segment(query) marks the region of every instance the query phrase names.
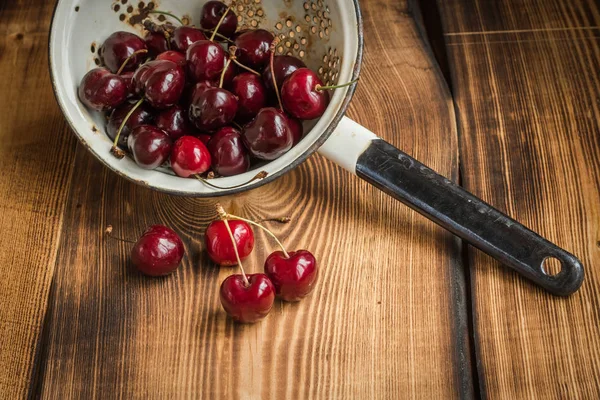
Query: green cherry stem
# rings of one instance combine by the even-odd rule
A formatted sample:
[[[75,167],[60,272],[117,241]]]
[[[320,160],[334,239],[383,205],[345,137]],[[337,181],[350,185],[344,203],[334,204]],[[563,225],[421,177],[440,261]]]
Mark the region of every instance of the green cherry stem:
[[[129,56],[123,63],[119,69],[116,74],[119,75],[123,72],[124,69],[130,61],[132,59],[136,56],[140,54],[144,54],[149,52],[148,51],[147,49],[142,49],[137,51],[136,51]]]
[[[248,279],[246,275],[241,261],[237,247],[237,244],[234,237],[228,222],[227,218],[222,218],[223,221],[230,237],[238,265],[240,269],[243,279],[244,283],[246,287],[250,286],[249,280]],[[220,207],[220,205],[217,206]]]
[[[118,142],[121,134],[127,122],[131,116],[135,111],[135,110],[141,106],[145,99],[142,98],[135,104],[125,117],[122,122],[120,126],[114,141],[110,152],[118,158],[123,158],[124,154],[118,147]]]
[[[258,174],[248,181],[239,185],[234,186],[230,187],[222,187],[215,185],[211,183],[206,179],[205,179],[198,175],[194,175],[194,177],[203,183],[210,187],[221,190],[227,190],[240,188],[245,186],[257,180],[260,180],[265,178],[269,175],[266,171],[262,171],[258,173]]]
[[[159,14],[169,16],[175,19],[176,20],[183,26],[185,25],[181,19],[175,15],[171,13],[163,11],[155,10],[149,11],[150,14]]]
[[[231,6],[229,6],[225,12],[224,12],[215,28],[214,29],[213,33],[210,39],[211,42],[214,41],[216,35],[226,16],[229,12],[231,10]]]
[[[228,68],[229,68],[231,61],[231,59],[228,59],[223,70],[221,74],[219,85],[219,88],[223,88],[224,80]]]
[[[276,37],[271,44],[270,47],[270,66],[273,84],[280,108],[283,112],[283,107],[281,98],[277,82],[274,66],[275,49],[279,41]]]
[[[359,78],[357,79],[352,81],[345,84],[333,86],[325,86],[317,85],[314,89],[318,91],[331,90],[346,87],[358,82],[361,79]]]
[[[257,227],[261,229],[271,236],[277,244],[281,249],[283,253],[286,258],[291,258],[283,245],[275,235],[275,234],[267,228],[260,224],[251,220],[236,216],[231,214],[225,213],[222,217],[229,219],[242,221]]]

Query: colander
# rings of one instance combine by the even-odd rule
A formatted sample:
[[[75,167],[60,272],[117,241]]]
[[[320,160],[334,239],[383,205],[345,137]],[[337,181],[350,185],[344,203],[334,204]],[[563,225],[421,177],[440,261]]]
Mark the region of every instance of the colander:
[[[584,276],[583,267],[577,258],[541,237],[388,143],[344,115],[354,92],[354,86],[338,89],[332,93],[331,103],[323,117],[305,125],[306,135],[300,143],[281,158],[257,167],[268,172],[268,177],[234,190],[218,190],[193,179],[184,179],[173,175],[169,170],[149,171],[141,169],[129,158],[120,160],[110,155],[111,142],[105,133],[106,119],[100,114],[89,111],[78,101],[77,88],[84,74],[100,62],[99,49],[104,39],[119,29],[142,34],[142,20],[149,18],[161,23],[167,17],[149,12],[153,10],[169,11],[197,25],[204,1],[192,0],[137,2],[130,0],[58,0],[51,28],[49,51],[51,76],[57,100],[67,120],[83,144],[109,168],[125,178],[153,189],[179,195],[199,197],[216,197],[253,189],[274,180],[297,166],[316,151],[399,200],[556,295],[569,295],[580,287]],[[276,53],[294,55],[318,72],[326,84],[350,82],[359,76],[363,51],[362,21],[358,0],[226,0],[237,14],[240,28],[260,28],[272,31],[280,40]],[[239,176],[215,179],[214,184],[224,187],[232,187],[247,181],[259,171],[255,170]],[[562,268],[558,274],[552,275],[543,266],[551,258],[559,260]]]

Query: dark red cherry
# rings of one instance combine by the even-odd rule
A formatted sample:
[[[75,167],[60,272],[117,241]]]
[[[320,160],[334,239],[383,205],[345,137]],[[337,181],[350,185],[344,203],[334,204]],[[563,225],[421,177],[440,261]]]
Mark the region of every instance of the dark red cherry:
[[[270,46],[274,39],[274,35],[264,29],[259,29],[255,30],[250,30],[236,37],[235,41],[235,45],[237,48],[236,55],[240,63],[253,69],[262,71],[269,61],[270,55]]]
[[[159,32],[147,32],[144,38],[145,43],[148,50],[148,55],[151,57],[156,57],[162,53],[169,50],[168,42],[164,34]]]
[[[217,85],[212,81],[201,81],[197,83],[187,85],[181,98],[180,103],[187,111],[191,103],[195,94],[200,92],[208,88],[217,87]]]
[[[231,123],[234,119],[237,112],[238,106],[236,97],[231,93],[226,90],[217,88],[209,88],[194,94],[189,110],[189,117],[192,123],[200,130],[206,132],[214,131]]]
[[[156,118],[156,126],[160,129],[164,131],[170,136],[172,140],[176,140],[183,136],[194,136],[199,134],[189,121],[187,117],[187,111],[178,105],[174,106],[161,112]]]
[[[160,276],[167,275],[175,271],[179,267],[185,251],[182,241],[174,231],[164,226],[158,225],[149,227],[131,249],[131,259],[134,266],[141,272],[150,276]]]
[[[107,111],[116,107],[125,102],[128,95],[128,89],[126,81],[119,76],[112,73],[108,70],[104,68],[95,68],[90,71],[83,77],[78,90],[79,97],[83,104],[92,109],[99,111]]]
[[[191,45],[199,41],[205,40],[207,39],[203,32],[195,28],[187,26],[180,26],[174,30],[171,40],[172,45],[174,49],[182,53],[185,53]]]
[[[296,57],[284,55],[274,56],[274,62],[275,76],[279,90],[281,90],[283,84],[290,75],[298,69],[306,67],[305,63]],[[265,86],[270,93],[274,93],[273,77],[271,71],[270,64],[267,64],[262,76]]]
[[[193,175],[201,174],[209,170],[211,165],[211,158],[205,144],[198,138],[191,136],[183,136],[175,142],[171,154],[171,167],[177,175],[184,178],[188,178]]]
[[[231,127],[225,127],[218,131],[210,140],[207,147],[211,155],[213,171],[222,176],[232,176],[241,174],[247,172],[250,167],[250,158],[248,152],[245,148],[239,131]]]
[[[212,261],[221,266],[233,266],[237,264],[233,243],[223,220],[217,220],[209,224],[205,233],[205,246],[209,257]],[[253,231],[249,224],[243,221],[235,220],[228,220],[228,224],[235,239],[237,251],[242,262],[250,255],[254,248],[255,239]]]
[[[220,290],[220,300],[224,309],[229,316],[236,321],[242,323],[254,323],[266,317],[271,310],[274,302],[275,294],[273,285],[267,276],[263,274],[252,274],[247,276],[250,286],[246,286],[242,275],[233,275],[227,278],[222,284]]]
[[[128,147],[137,165],[145,169],[151,170],[160,167],[169,157],[171,150],[173,141],[165,132],[155,127],[148,125],[141,125],[134,129],[128,137]]]
[[[188,69],[189,75],[193,82],[197,82],[205,80],[214,81],[218,81],[226,64],[226,54],[220,44],[206,40],[194,43],[187,51],[186,57],[188,64]]]
[[[264,160],[275,160],[292,148],[293,142],[293,137],[289,126],[287,117],[279,110],[272,108],[264,108],[258,114],[255,119],[245,126],[243,133],[243,139],[246,146],[254,157]]]
[[[286,301],[293,302],[298,301],[307,296],[313,289],[318,276],[317,262],[314,256],[309,252],[305,250],[301,250],[296,252],[291,252],[287,255],[291,256],[287,259],[282,251],[273,252],[267,259],[264,268],[266,274],[270,279],[275,287],[276,293],[280,298]]]
[[[132,114],[124,126],[120,136],[118,145],[127,148],[127,139],[133,129],[141,125],[152,124],[153,120],[152,110],[145,104],[141,104]],[[134,104],[126,103],[113,110],[110,116],[107,127],[107,133],[113,142],[124,119],[134,106]]]
[[[202,28],[213,31],[217,26],[228,7],[220,1],[208,1],[202,8],[200,23]],[[229,10],[218,29],[218,33],[229,38],[233,36],[237,29],[238,22],[237,17],[233,10]]]
[[[116,73],[128,57],[132,56],[137,51],[147,49],[145,41],[138,36],[132,33],[122,31],[118,31],[109,36],[104,43],[101,50],[104,63],[113,73]],[[125,66],[124,71],[135,71],[138,65],[142,63],[147,55],[143,54],[137,54]]]
[[[135,88],[133,82],[133,78],[134,72],[132,71],[129,71],[121,73],[121,77],[125,82],[127,86],[128,93],[128,97],[132,97],[135,96]]]
[[[288,120],[288,124],[292,133],[293,139],[293,146],[297,145],[301,140],[303,138],[304,132],[302,121],[301,121],[290,116],[287,116]]]
[[[173,50],[169,51],[166,51],[160,54],[156,57],[156,60],[168,60],[173,62],[177,64],[182,68],[185,69],[187,63],[186,58],[184,54],[177,51],[171,51]]]
[[[182,68],[172,61],[164,60],[158,60],[146,63],[139,68],[134,75],[133,80],[136,92],[140,96],[145,98],[151,106],[157,109],[165,109],[177,104],[183,92],[185,85],[185,74]]]
[[[251,73],[242,73],[233,78],[232,92],[238,99],[238,107],[237,118],[242,121],[248,121],[255,117],[261,109],[265,107],[267,100],[266,90],[262,82],[261,78]]]
[[[281,95],[284,108],[293,117],[303,120],[311,120],[321,117],[329,104],[329,95],[327,91],[322,91],[316,90],[317,86],[323,86],[322,82],[316,73],[307,68],[301,68],[294,72],[284,83],[281,90]]]

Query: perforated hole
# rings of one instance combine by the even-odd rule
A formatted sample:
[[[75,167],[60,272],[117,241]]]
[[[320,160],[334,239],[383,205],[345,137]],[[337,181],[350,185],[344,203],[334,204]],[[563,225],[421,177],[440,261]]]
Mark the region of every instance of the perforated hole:
[[[560,273],[562,269],[562,265],[561,261],[556,258],[552,257],[548,257],[543,261],[542,265],[542,269],[546,275],[553,276],[554,276]]]

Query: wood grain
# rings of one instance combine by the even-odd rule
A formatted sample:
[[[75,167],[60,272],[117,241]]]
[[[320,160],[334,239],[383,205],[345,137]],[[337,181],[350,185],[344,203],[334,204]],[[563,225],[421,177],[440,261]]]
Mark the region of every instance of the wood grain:
[[[1,195],[0,206],[0,335],[0,397],[10,399],[24,398],[27,394],[34,368],[36,352],[46,308],[60,234],[65,201],[71,179],[75,141],[55,103],[47,72],[47,35],[52,5],[40,2],[34,7],[22,7],[18,4],[3,2],[0,6],[0,119],[0,189]]]
[[[551,297],[477,251],[468,251],[471,270],[477,353],[480,382],[488,398],[576,398],[587,399],[600,397],[600,212],[600,12],[598,2],[591,0],[543,0],[494,2],[477,0],[439,1],[458,112],[463,185],[581,258],[586,269],[586,279],[580,292],[567,299]]]
[[[294,224],[272,227],[291,248],[310,248],[321,262],[320,282],[312,296],[298,304],[277,304],[274,311],[264,322],[251,326],[236,325],[227,319],[218,302],[218,286],[233,270],[213,267],[202,250],[202,231],[215,215],[214,202],[171,197],[130,184],[106,170],[83,149],[78,147],[62,231],[41,354],[41,367],[34,395],[43,398],[263,398],[432,398],[467,397],[472,394],[466,326],[464,322],[464,290],[459,243],[450,235],[403,206],[317,156],[283,178],[263,188],[222,201],[229,211],[249,218],[293,214]],[[365,20],[366,59],[361,85],[348,115],[454,180],[458,172],[457,137],[451,98],[404,2],[389,0],[362,1]],[[183,236],[188,255],[178,273],[165,279],[147,279],[133,272],[128,262],[128,246],[102,238],[105,225],[112,224],[119,235],[134,238],[150,223],[169,224]],[[271,246],[263,233],[257,233],[258,245],[246,268],[259,272]]]

